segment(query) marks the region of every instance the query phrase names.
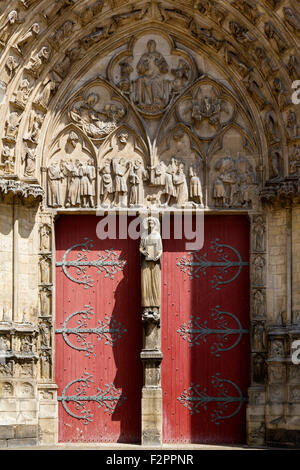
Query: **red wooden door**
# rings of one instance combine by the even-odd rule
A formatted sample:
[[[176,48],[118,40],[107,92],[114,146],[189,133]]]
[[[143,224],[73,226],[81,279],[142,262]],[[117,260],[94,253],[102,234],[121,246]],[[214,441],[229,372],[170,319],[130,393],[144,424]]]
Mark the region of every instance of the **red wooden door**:
[[[142,367],[139,355],[142,347],[140,313],[140,266],[138,241],[128,240],[99,240],[95,234],[99,216],[60,216],[56,226],[56,345],[55,360],[59,402],[59,441],[70,442],[140,442]]]
[[[249,344],[249,229],[248,218],[241,216],[205,216],[205,239],[203,249],[191,255],[185,250],[185,240],[163,240],[164,251],[162,266],[163,279],[162,338],[163,438],[165,442],[234,443],[244,443],[246,434],[245,402],[249,380],[250,349]]]

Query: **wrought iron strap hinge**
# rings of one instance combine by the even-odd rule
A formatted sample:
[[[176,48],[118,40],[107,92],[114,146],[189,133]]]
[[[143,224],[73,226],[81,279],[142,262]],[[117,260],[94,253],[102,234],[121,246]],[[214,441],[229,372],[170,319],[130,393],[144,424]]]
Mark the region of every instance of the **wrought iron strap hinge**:
[[[238,414],[242,407],[242,405],[248,400],[243,395],[238,386],[233,382],[229,380],[221,378],[220,373],[216,373],[211,382],[217,392],[217,396],[209,396],[206,388],[200,391],[200,385],[191,384],[189,388],[185,390],[177,399],[182,404],[189,410],[191,415],[196,413],[200,413],[199,407],[202,407],[206,412],[208,403],[217,403],[217,407],[211,414],[211,421],[217,425],[223,420],[229,419]],[[227,414],[226,413],[229,404],[236,404],[237,406],[232,411]],[[230,387],[233,392],[228,392]],[[236,391],[236,395],[231,395]]]
[[[123,269],[127,261],[121,259],[113,249],[108,249],[104,250],[105,255],[98,252],[98,259],[94,260],[89,260],[87,255],[93,247],[93,241],[85,238],[83,242],[72,246],[68,249],[66,251],[63,256],[62,261],[57,261],[56,266],[61,268],[66,277],[73,282],[83,285],[84,288],[88,288],[93,286],[94,281],[89,274],[86,274],[87,268],[96,267],[98,275],[103,272],[105,278],[114,279],[115,274]],[[68,260],[67,258],[72,251],[81,247],[81,251],[77,253],[77,259],[73,260]],[[70,274],[68,268],[76,268],[76,278]]]
[[[98,320],[98,324],[95,328],[88,327],[88,322],[95,313],[92,307],[87,305],[81,310],[73,313],[66,318],[61,328],[56,329],[56,334],[62,334],[65,343],[73,349],[80,351],[84,351],[88,357],[89,357],[92,352],[96,356],[94,352],[95,346],[86,338],[93,333],[97,336],[97,341],[104,340],[106,345],[110,345],[113,346],[118,339],[120,339],[127,330],[123,326],[122,324],[115,319],[113,315],[109,316],[105,315],[104,320]],[[79,345],[74,345],[68,338],[69,335],[76,335],[76,340]],[[77,319],[76,326],[72,327],[68,326],[73,318],[77,316],[81,317]]]
[[[191,280],[199,278],[199,273],[205,275],[208,268],[217,268],[219,273],[214,275],[211,281],[212,288],[220,290],[220,286],[228,284],[234,281],[240,274],[244,266],[249,266],[249,262],[243,261],[239,252],[234,248],[226,244],[218,243],[220,239],[217,239],[213,241],[212,240],[210,248],[213,252],[218,254],[217,260],[207,260],[207,252],[200,256],[200,251],[190,252],[181,259],[177,264],[181,271],[187,274]],[[235,272],[226,277],[229,268],[238,268]],[[235,254],[236,259],[229,259],[230,252]],[[225,253],[227,249],[229,252]]]
[[[58,401],[60,401],[65,411],[74,418],[79,420],[83,420],[83,424],[86,425],[93,421],[94,415],[87,407],[88,402],[96,402],[99,408],[104,408],[104,412],[110,415],[114,413],[116,407],[121,405],[121,403],[127,398],[112,384],[105,384],[105,388],[103,391],[97,386],[97,393],[90,395],[87,394],[87,390],[93,382],[93,376],[85,372],[81,378],[71,381],[63,390],[61,396],[58,396]],[[69,389],[76,384],[75,393],[68,394]],[[71,411],[69,407],[69,403],[73,403],[75,409],[78,413]]]

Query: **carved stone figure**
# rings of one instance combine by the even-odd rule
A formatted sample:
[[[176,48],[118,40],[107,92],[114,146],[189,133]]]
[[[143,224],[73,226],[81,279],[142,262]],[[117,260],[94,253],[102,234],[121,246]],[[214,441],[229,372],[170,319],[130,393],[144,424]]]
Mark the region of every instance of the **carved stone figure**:
[[[141,290],[142,298],[141,302],[143,311],[156,312],[158,313],[161,303],[161,270],[160,261],[163,251],[158,218],[148,217],[142,222],[145,230],[141,237],[140,245],[141,261]]]
[[[51,281],[51,277],[50,264],[47,258],[43,257],[40,261],[40,272],[41,276],[40,278],[41,280],[41,284],[49,284]]]
[[[190,79],[190,75],[191,71],[190,67],[183,59],[179,59],[177,68],[173,69],[171,69],[171,72],[174,77],[174,79],[172,85],[172,91],[175,93],[181,93],[187,85]]]
[[[17,10],[12,10],[7,16],[7,17],[3,25],[1,26],[0,31],[0,44],[5,45],[7,42],[12,32],[13,26],[17,23],[18,19],[18,14]]]
[[[49,3],[49,4],[41,13],[41,14],[47,22],[48,21],[49,21],[55,17],[55,15],[59,15],[63,10],[67,8],[67,7],[75,4],[77,0],[56,0],[53,2]]]
[[[86,6],[75,11],[75,12],[79,19],[82,26],[84,26],[90,23],[94,17],[101,13],[102,10],[104,5],[104,0],[96,0],[92,5]]]
[[[278,124],[276,115],[274,111],[275,110],[271,110],[266,113],[265,118],[265,122],[267,134],[270,143],[278,142],[280,140],[278,134]]]
[[[22,337],[20,341],[20,352],[25,353],[29,353],[33,352],[33,344],[31,336],[27,335],[26,335]]]
[[[50,302],[51,298],[51,293],[49,289],[47,288],[42,288],[40,291],[40,301],[41,315],[44,316],[50,316],[51,314],[51,306]]]
[[[289,61],[287,65],[288,70],[291,77],[291,79],[295,80],[299,79],[300,75],[300,64],[296,56],[295,55],[291,55],[289,59]]]
[[[296,33],[300,33],[300,19],[299,17],[292,8],[288,7],[283,7],[283,11],[285,20],[292,28]]]
[[[114,190],[113,181],[111,173],[111,162],[109,161],[105,161],[103,167],[99,170],[100,174],[100,191],[101,205],[106,208],[109,204],[109,196],[113,194]]]
[[[39,51],[38,53],[33,53],[26,68],[27,71],[31,73],[34,77],[38,78],[41,73],[44,66],[44,64],[48,62],[50,57],[50,48],[47,46],[43,46]]]
[[[195,90],[193,97],[192,106],[192,119],[197,125],[204,120],[206,120],[212,125],[219,129],[220,125],[220,113],[222,109],[223,111],[224,104],[221,99],[217,96],[215,89],[213,88],[210,95],[209,95],[202,91],[201,87]]]
[[[42,108],[46,110],[50,101],[51,97],[53,93],[56,89],[57,85],[56,81],[51,78],[52,77],[47,77],[43,82],[43,87],[36,101],[37,105],[38,103]]]
[[[94,181],[96,177],[96,173],[94,164],[92,160],[85,163],[81,163],[79,167],[80,185],[80,195],[82,202],[82,207],[94,207],[94,195],[95,197]]]
[[[25,155],[23,158],[23,163],[25,164],[24,169],[24,176],[27,177],[31,177],[31,178],[35,176],[36,166],[36,156],[35,149],[28,147],[27,146]]]
[[[175,188],[176,194],[175,193],[176,202],[179,207],[183,207],[186,202],[187,204],[189,196],[188,187],[185,174],[184,171],[184,164],[180,163],[177,168],[176,172],[173,176],[173,183]]]
[[[264,296],[260,290],[257,290],[254,295],[253,311],[254,315],[255,318],[259,318],[264,317],[265,311],[265,303]]]
[[[41,346],[44,348],[49,348],[50,346],[50,328],[48,324],[44,322],[39,325],[39,326],[41,341]]]
[[[255,354],[253,357],[253,378],[254,382],[261,384],[264,383],[266,374],[266,366],[264,357],[260,354]]]
[[[215,166],[215,170],[217,174],[214,184],[213,191],[213,198],[217,207],[251,207],[255,198],[257,185],[256,176],[252,167],[247,158],[238,154],[237,158],[233,159],[227,151],[227,156],[218,160]]]
[[[229,28],[232,34],[237,41],[242,44],[248,46],[253,40],[254,42],[254,38],[247,29],[237,22],[235,21],[230,21],[229,24]]]
[[[24,78],[20,81],[18,89],[15,95],[15,100],[16,104],[21,105],[19,106],[25,107],[29,98],[30,94],[34,87],[32,86],[31,88],[29,79]]]
[[[191,30],[192,35],[205,44],[214,47],[217,51],[222,47],[223,41],[223,40],[216,38],[213,33],[213,30],[211,29],[201,27],[195,19],[194,19],[190,22],[189,26],[190,32]]]
[[[28,140],[32,142],[37,143],[44,118],[44,114],[34,109],[33,108],[30,112],[29,116],[28,121],[27,131],[24,136],[24,140]]]
[[[224,55],[226,63],[235,67],[242,77],[245,77],[250,72],[250,68],[246,60],[242,58],[240,52],[237,51],[231,44],[227,42],[225,47],[224,50]]]
[[[284,354],[284,349],[282,340],[273,340],[271,343],[271,356],[277,356],[282,357]]]
[[[34,23],[30,28],[21,38],[14,46],[21,55],[23,53],[23,49],[31,42],[35,39],[40,32],[40,27],[38,23]]]
[[[6,144],[4,144],[1,154],[1,161],[2,165],[1,166],[6,174],[13,174],[15,169],[15,148],[10,146]]]
[[[112,160],[112,166],[114,177],[114,199],[113,204],[116,206],[121,205],[119,206],[126,207],[127,205],[127,194],[128,190],[127,185],[127,174],[130,168],[129,163],[125,161],[123,157],[120,158],[116,156]]]
[[[150,178],[151,182],[154,186],[164,186],[165,184],[166,172],[167,168],[164,162],[160,161],[156,166],[152,167],[151,168]]]
[[[176,190],[173,181],[173,176],[175,173],[176,169],[174,160],[172,160],[167,167],[164,178],[165,184],[163,192],[165,194],[166,198],[165,204],[166,206],[170,204],[171,198],[177,197],[176,196]]]
[[[300,168],[300,146],[295,145],[292,150],[292,152],[290,156],[290,163],[289,167],[290,171],[290,174],[294,175],[298,173],[298,168]]]
[[[265,33],[268,39],[269,39],[276,44],[278,52],[281,53],[285,52],[288,48],[287,44],[285,40],[281,34],[271,22],[266,22],[264,28]]]
[[[252,69],[249,74],[244,81],[246,87],[254,100],[258,105],[261,110],[268,104],[268,102],[265,96],[261,90],[262,84],[257,77],[255,71]]]
[[[51,250],[51,228],[46,224],[45,224],[41,226],[40,231],[40,249],[41,251],[50,252]]]
[[[270,153],[270,162],[271,178],[272,182],[274,180],[280,179],[281,177],[282,170],[281,169],[281,154],[279,150],[277,149],[272,149]]]
[[[71,160],[62,162],[64,175],[67,177],[67,187],[66,200],[65,207],[73,207],[80,206],[81,202],[80,197],[80,167],[79,169],[80,161],[78,160],[75,161]]]
[[[287,131],[290,138],[293,139],[299,137],[299,128],[297,120],[297,116],[295,112],[294,111],[290,111],[287,118]]]
[[[194,3],[194,7],[198,9],[198,10],[201,14],[209,16],[214,20],[220,25],[224,22],[226,15],[227,17],[227,12],[223,8],[219,7],[218,2],[217,2],[213,0],[196,0]]]
[[[119,123],[125,115],[125,110],[122,105],[113,103],[108,103],[100,110],[98,110],[94,107],[99,103],[100,97],[97,93],[89,93],[86,98],[84,103],[80,103],[79,106],[75,103],[70,110],[70,116],[73,122],[80,126],[86,134],[91,138],[100,139],[114,131]]]
[[[8,72],[9,79],[13,79],[12,78],[14,75],[16,70],[19,66],[20,64],[18,60],[13,56],[9,56],[5,64],[5,66]]]
[[[254,251],[264,251],[265,247],[264,239],[265,235],[265,228],[262,222],[263,221],[258,220],[256,224],[254,225],[253,230],[253,247]]]
[[[258,60],[260,64],[260,67],[264,76],[267,78],[271,71],[271,73],[275,72],[278,68],[278,67],[269,57],[266,52],[262,47],[256,47],[254,53],[255,51],[255,60],[259,59]]]
[[[61,46],[62,43],[66,40],[72,35],[75,24],[72,20],[67,20],[50,36],[49,40],[51,44],[54,48],[58,50]]]
[[[203,205],[203,198],[201,181],[199,176],[197,175],[196,170],[194,167],[190,167],[189,171],[190,181],[190,190],[189,194],[191,199],[197,203],[201,205]]]
[[[246,16],[248,20],[255,24],[262,14],[258,9],[255,1],[253,0],[234,0],[233,4],[240,12]]]
[[[289,100],[287,96],[285,87],[282,80],[278,77],[276,77],[273,81],[273,86],[274,92],[276,96],[279,107],[282,108],[289,104]]]
[[[131,86],[130,75],[133,71],[133,69],[129,62],[127,58],[125,58],[119,63],[121,80],[117,84],[120,89],[124,94],[129,95],[131,91]]]
[[[263,285],[264,281],[264,268],[265,264],[264,260],[261,256],[257,256],[254,261],[254,266],[253,281],[255,285]]]
[[[18,132],[20,122],[22,115],[15,111],[14,111],[9,114],[9,115],[6,122],[6,137],[7,137],[13,140],[17,140],[16,139]]]
[[[56,163],[52,163],[48,168],[48,205],[52,207],[61,207],[61,198],[60,185],[63,178],[64,177],[62,165]]]
[[[257,323],[253,328],[253,349],[256,351],[262,351],[264,348],[264,325],[261,323]]]
[[[136,69],[139,77],[133,84],[133,90],[132,99],[141,109],[145,109],[147,111],[153,112],[161,110],[168,104],[170,95],[170,82],[164,78],[165,74],[168,73],[168,65],[162,54],[156,50],[157,46],[155,40],[149,40],[147,44],[147,52],[142,55],[137,65]]]
[[[144,203],[144,181],[148,178],[148,174],[143,165],[143,161],[136,159],[131,166],[129,174],[129,182],[130,186],[129,197],[129,206],[142,206]]]

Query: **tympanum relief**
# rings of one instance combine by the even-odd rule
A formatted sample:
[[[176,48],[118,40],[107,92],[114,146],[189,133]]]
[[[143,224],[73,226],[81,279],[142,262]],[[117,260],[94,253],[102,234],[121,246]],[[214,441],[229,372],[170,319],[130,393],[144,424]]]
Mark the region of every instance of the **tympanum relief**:
[[[109,209],[134,207],[181,208],[213,207],[217,209],[237,208],[250,209],[256,208],[261,175],[257,171],[259,163],[252,126],[236,96],[221,82],[211,78],[200,70],[193,56],[167,36],[157,34],[146,34],[131,40],[126,48],[112,56],[105,74],[86,81],[64,104],[57,120],[56,129],[52,130],[45,162],[48,207],[56,208],[93,208],[100,207]],[[34,152],[29,146],[37,143],[47,106],[61,79],[58,73],[54,72],[45,78],[33,106],[24,139],[28,143],[28,150],[24,158],[24,171],[28,177],[34,174]],[[251,81],[249,73],[248,80],[249,86],[260,100],[260,104],[264,103],[258,83]],[[18,115],[11,117],[12,125],[8,130],[13,137],[18,127]],[[274,118],[270,114],[269,123],[276,133]],[[24,91],[26,100],[29,85]]]

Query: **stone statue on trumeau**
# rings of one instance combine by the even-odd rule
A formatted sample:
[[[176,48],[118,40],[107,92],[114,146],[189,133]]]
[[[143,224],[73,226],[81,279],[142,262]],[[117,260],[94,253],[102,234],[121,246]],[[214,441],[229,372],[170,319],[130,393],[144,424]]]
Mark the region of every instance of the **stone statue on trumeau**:
[[[159,310],[161,303],[161,264],[160,260],[163,252],[162,242],[160,232],[160,225],[158,220],[154,217],[147,217],[143,222],[144,232],[141,237],[140,245],[141,261],[141,285],[142,303],[143,317],[150,318],[150,317],[155,321],[159,321]]]

